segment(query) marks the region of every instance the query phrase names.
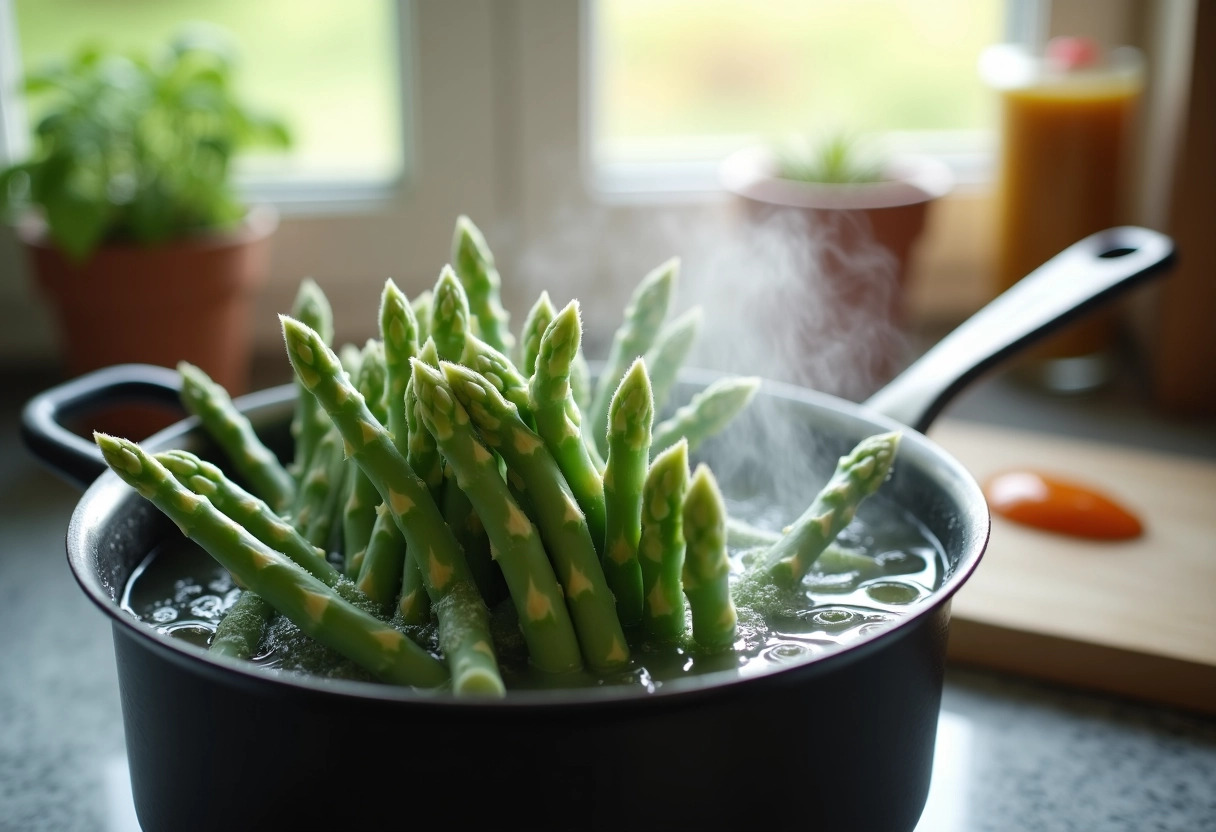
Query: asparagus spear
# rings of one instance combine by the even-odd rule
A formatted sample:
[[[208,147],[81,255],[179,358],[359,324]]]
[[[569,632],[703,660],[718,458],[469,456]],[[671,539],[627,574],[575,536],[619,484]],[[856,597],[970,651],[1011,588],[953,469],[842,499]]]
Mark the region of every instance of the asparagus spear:
[[[682,574],[683,586],[691,613],[693,638],[700,646],[710,649],[725,648],[732,644],[736,636],[737,612],[732,599],[729,577],[729,562],[726,544],[726,513],[724,501],[710,469],[701,462],[693,473],[686,495],[683,510],[683,521],[686,540],[686,553]]]
[[[244,589],[219,622],[208,647],[210,653],[237,659],[247,660],[256,655],[264,629],[274,612],[274,608],[257,594]]]
[[[585,517],[558,466],[542,439],[525,424],[514,405],[505,399],[494,384],[470,368],[444,362],[441,367],[448,382],[487,445],[503,457],[511,471],[519,476],[530,503],[544,544],[564,591],[584,658],[596,670],[611,670],[629,662],[629,649]]]
[[[345,574],[352,577],[360,574],[376,518],[376,509],[380,502],[378,492],[364,473],[355,466],[346,466],[346,484],[341,523]],[[356,385],[376,417],[383,420],[387,411],[387,358],[383,343],[369,339],[362,352]]]
[[[469,332],[470,314],[467,295],[460,281],[450,265],[444,265],[434,287],[429,332],[434,341],[440,359],[458,361],[463,351],[466,338]]]
[[[832,476],[803,513],[770,548],[757,559],[749,571],[753,577],[787,588],[796,586],[805,576],[821,553],[852,520],[860,503],[875,492],[890,474],[900,439],[898,431],[873,435],[862,440],[847,454],[841,457]]]
[[[292,522],[313,545],[325,547],[329,542],[334,520],[332,509],[334,492],[340,489],[346,471],[342,438],[332,424],[314,449],[300,485],[296,511]]]
[[[252,490],[278,510],[285,510],[293,498],[295,491],[294,479],[270,449],[259,438],[248,418],[238,410],[226,390],[195,365],[183,361],[178,363],[177,368],[182,380],[181,400],[187,411],[198,417],[206,432],[219,444],[239,473],[249,484]]]
[[[417,411],[417,401],[411,378],[407,383],[404,403],[408,437],[406,459],[409,466],[419,474],[437,506],[442,497],[443,479],[442,461],[433,438],[423,425]],[[407,545],[402,578],[402,590],[398,609],[406,623],[421,624],[428,620],[431,611],[430,598],[426,591],[418,559]],[[438,361],[433,340],[428,338],[420,351],[420,359],[437,365]]]
[[[417,355],[419,347],[418,324],[408,300],[391,278],[385,281],[381,296],[379,316],[380,331],[384,357],[385,375],[386,424],[399,451],[404,454],[408,451],[408,429],[404,405],[405,391],[411,375],[409,360]]]
[[[482,233],[467,216],[461,215],[457,219],[453,237],[451,258],[457,274],[467,293],[470,310],[477,322],[480,337],[500,352],[509,355],[514,347],[514,338],[509,329],[509,317],[500,300],[501,281],[493,256]]]
[[[521,330],[519,367],[523,374],[530,377],[534,371],[541,337],[557,313],[547,291],[542,290],[537,300],[530,309],[525,319]]]
[[[386,680],[400,684],[428,687],[442,686],[450,678],[444,663],[388,625],[344,600],[340,595],[279,552],[267,546],[208,502],[181,485],[165,467],[134,442],[95,432],[94,438],[110,468],[178,525],[188,537],[200,545],[242,584],[295,623],[305,634],[339,652]]]
[[[687,441],[681,440],[655,457],[646,475],[642,496],[641,534],[638,550],[638,557],[642,572],[644,603],[642,622],[645,628],[651,635],[664,640],[679,639],[685,632],[685,607],[681,576],[685,555],[685,542],[683,530],[683,505],[689,479]]]
[[[666,403],[671,390],[698,334],[703,314],[700,306],[688,310],[663,326],[645,357],[647,367],[650,377],[656,412],[660,412]]]
[[[497,561],[505,577],[533,665],[543,671],[558,673],[579,670],[582,664],[578,642],[558,582],[535,527],[511,495],[498,470],[496,459],[478,440],[470,424],[469,417],[438,370],[416,359],[413,363],[413,380],[421,416],[447,461],[453,466],[460,486],[484,522]]]
[[[672,258],[646,274],[636,287],[624,312],[623,321],[616,331],[604,366],[594,388],[591,406],[585,415],[589,418],[593,435],[602,455],[607,453],[606,424],[611,399],[623,375],[637,358],[643,356],[650,347],[667,314],[679,268],[679,258]]]
[[[451,670],[454,689],[461,693],[503,694],[504,688],[490,637],[488,613],[474,585],[463,554],[424,483],[397,450],[384,426],[376,421],[359,394],[341,372],[336,355],[321,340],[315,331],[286,316],[280,316],[289,358],[298,377],[316,397],[346,440],[347,452],[374,483],[406,540],[408,548],[417,554],[427,593],[438,617],[440,645]]]
[[[295,454],[291,464],[291,471],[297,478],[302,476],[307,466],[312,452],[320,438],[328,428],[329,419],[315,401],[296,381],[297,401],[291,425]],[[332,309],[328,299],[318,284],[312,278],[305,278],[300,283],[291,310],[291,314],[315,330],[326,344],[331,344],[334,336]]]
[[[630,626],[641,622],[644,605],[642,571],[637,557],[641,531],[642,493],[649,462],[650,435],[653,413],[650,385],[643,358],[634,361],[613,396],[608,417],[608,453],[603,476],[606,513],[606,531],[602,561],[607,580],[616,597],[617,607],[622,624]]]
[[[464,350],[458,362],[478,372],[491,382],[504,397],[515,405],[521,417],[529,425],[534,424],[528,379],[522,374],[509,357],[486,342],[474,336],[469,336],[466,340]]]
[[[386,424],[398,450],[427,483],[432,496],[438,498],[442,474],[438,453],[428,433],[419,426],[411,427],[409,416],[411,371],[409,361],[419,353],[420,326],[412,305],[390,278],[385,284],[381,297],[380,318],[381,337],[384,343],[387,380],[386,397],[389,405]],[[402,543],[401,585],[399,599],[399,610],[405,623],[422,624],[430,618],[430,604],[416,559]],[[379,580],[379,565],[375,574],[367,576],[367,580]],[[386,565],[395,567],[395,559],[389,558]],[[427,340],[433,354],[435,347],[433,340]],[[382,559],[378,556],[373,560],[380,565]],[[396,569],[387,569],[389,577]],[[428,305],[430,295],[426,293]]]
[[[690,452],[695,450],[703,441],[719,432],[749,404],[761,384],[758,377],[726,377],[715,380],[672,415],[655,426],[651,448],[651,452],[655,454],[669,447],[680,438],[688,440]]]
[[[388,608],[397,598],[402,588],[402,579],[406,548],[406,542],[387,508],[383,503],[379,503],[370,536],[355,585],[381,608]]]
[[[295,528],[274,511],[272,507],[228,478],[219,467],[189,451],[181,449],[171,449],[155,454],[156,459],[184,486],[194,493],[206,498],[222,513],[241,525],[262,542],[285,555],[329,586],[335,586],[342,576],[326,558],[324,550],[312,544]]]
[[[493,604],[506,593],[500,570],[493,562],[493,554],[483,525],[478,517],[468,496],[453,481],[454,475],[450,465],[441,464],[442,484],[438,499],[439,506],[445,521],[452,530],[463,551],[475,583],[486,603]],[[471,334],[465,334],[461,355],[467,354],[471,343],[482,344],[482,350],[473,347],[473,355],[501,354]],[[428,348],[422,360],[431,367],[438,368],[438,348]],[[451,291],[456,294],[463,292],[458,283],[451,279]],[[435,346],[434,338],[428,340],[428,346]],[[429,434],[425,427],[420,427],[422,434]],[[509,365],[504,356],[501,361]]]
[[[416,321],[418,325],[418,339],[421,344],[430,336],[430,323],[432,315],[433,293],[432,289],[425,289],[413,298],[410,303]]]
[[[581,325],[578,300],[572,300],[557,315],[542,336],[535,370],[530,380],[530,397],[537,431],[556,460],[586,518],[594,542],[602,559],[606,528],[603,480],[583,438],[580,420],[575,420],[578,410],[571,397],[570,378],[571,362],[578,352],[581,340]]]
[[[590,407],[592,391],[592,385],[590,368],[583,352],[580,348],[571,360],[569,378],[572,400],[582,413]]]

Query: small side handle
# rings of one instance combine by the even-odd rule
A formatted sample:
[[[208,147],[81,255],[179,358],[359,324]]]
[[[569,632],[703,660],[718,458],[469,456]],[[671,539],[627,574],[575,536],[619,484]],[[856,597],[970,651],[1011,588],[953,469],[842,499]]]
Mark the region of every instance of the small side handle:
[[[120,364],[96,370],[42,392],[29,400],[22,411],[21,433],[24,444],[39,460],[64,479],[83,489],[106,470],[106,465],[96,444],[65,426],[71,420],[118,404],[133,403],[150,403],[170,405],[181,409],[180,400],[181,383],[179,373],[174,369],[148,364]]]

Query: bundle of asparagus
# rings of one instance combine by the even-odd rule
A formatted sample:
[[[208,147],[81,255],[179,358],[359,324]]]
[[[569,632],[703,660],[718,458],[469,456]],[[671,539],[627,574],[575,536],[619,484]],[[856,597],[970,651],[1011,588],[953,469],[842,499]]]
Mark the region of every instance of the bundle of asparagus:
[[[291,314],[279,317],[299,396],[291,427],[294,457],[285,464],[266,447],[224,389],[196,367],[181,363],[182,401],[232,461],[232,475],[182,449],[150,454],[134,441],[98,433],[94,436],[109,466],[227,569],[244,591],[221,621],[209,649],[224,658],[250,659],[275,615],[387,682],[495,697],[506,694],[489,610],[509,601],[532,668],[549,674],[627,669],[642,642],[680,642],[696,652],[730,651],[737,637],[736,591],[796,587],[819,556],[890,473],[899,435],[872,435],[840,460],[835,474],[800,518],[780,534],[760,535],[743,576],[733,583],[726,542],[733,526],[716,480],[704,462],[689,468],[699,443],[723,429],[752,399],[760,379],[731,376],[711,385],[663,420],[656,421],[700,325],[700,310],[668,315],[680,261],[672,259],[647,274],[634,289],[602,373],[592,382],[581,348],[582,324],[577,299],[558,311],[542,291],[516,339],[501,301],[498,269],[481,232],[463,215],[457,222],[449,264],[432,287],[410,301],[390,278],[381,296],[378,338],[335,349],[329,301],[314,280],[302,280]]]

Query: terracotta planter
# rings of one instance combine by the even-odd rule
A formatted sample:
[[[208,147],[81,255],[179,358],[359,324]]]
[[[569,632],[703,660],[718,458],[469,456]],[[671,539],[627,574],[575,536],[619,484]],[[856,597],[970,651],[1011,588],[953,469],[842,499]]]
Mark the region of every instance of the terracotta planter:
[[[239,229],[221,234],[201,235],[159,246],[111,245],[103,247],[83,263],[73,263],[49,242],[42,224],[28,223],[18,229],[40,294],[50,303],[57,320],[65,370],[72,377],[103,366],[124,363],[143,363],[174,367],[181,359],[196,364],[235,395],[248,391],[252,343],[251,316],[256,291],[267,272],[270,237],[278,225],[277,211],[267,206],[258,206]]]
[[[865,318],[872,337],[864,370],[868,376],[864,386],[850,390],[828,389],[833,393],[857,399],[868,394],[890,379],[899,368],[909,266],[923,233],[932,202],[950,192],[955,178],[946,164],[928,157],[899,158],[887,166],[885,181],[860,184],[818,184],[779,178],[774,158],[764,147],[751,147],[729,156],[720,166],[721,185],[739,201],[743,220],[756,228],[778,229],[788,244],[803,243],[798,256],[807,263],[808,279],[817,279],[816,297],[799,296],[799,301],[813,300],[831,309],[839,320]],[[816,331],[804,333],[814,343],[833,333]],[[823,388],[823,379],[804,377],[795,380]],[[790,299],[777,300],[777,309],[784,315]]]

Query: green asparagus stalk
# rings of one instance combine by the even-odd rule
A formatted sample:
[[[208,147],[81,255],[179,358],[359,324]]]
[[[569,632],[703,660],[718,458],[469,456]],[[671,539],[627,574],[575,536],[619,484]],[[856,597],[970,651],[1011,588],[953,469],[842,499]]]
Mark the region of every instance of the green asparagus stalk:
[[[310,463],[300,484],[296,511],[292,522],[313,545],[324,547],[328,545],[334,526],[334,514],[332,510],[335,491],[340,492],[347,470],[345,465],[342,437],[332,425],[320,440],[311,455]]]
[[[492,254],[482,233],[466,215],[460,215],[457,220],[453,236],[451,257],[457,274],[466,291],[470,310],[478,324],[479,337],[500,352],[510,355],[514,347],[514,339],[509,328],[509,315],[500,302],[501,280]]]
[[[456,692],[500,695],[505,691],[490,636],[488,612],[473,583],[464,556],[425,485],[396,448],[386,428],[375,420],[358,392],[342,374],[336,356],[309,327],[286,316],[281,316],[287,351],[296,374],[320,402],[345,439],[347,453],[372,480],[406,540],[408,549],[417,554],[426,590],[439,622],[439,642],[450,669]]]
[[[724,501],[710,469],[701,462],[693,473],[684,501],[683,520],[686,543],[686,552],[682,574],[683,586],[691,612],[693,640],[700,646],[711,650],[728,647],[734,642],[737,628],[737,613],[732,597],[729,576],[729,562],[726,543],[726,513]]]
[[[520,357],[519,368],[524,375],[530,377],[534,371],[542,335],[557,314],[547,291],[542,290],[537,300],[530,309],[523,323],[520,340]]]
[[[279,552],[267,546],[204,499],[182,486],[165,467],[134,442],[95,432],[94,438],[110,468],[165,514],[244,585],[296,624],[304,633],[363,666],[388,682],[431,688],[445,684],[450,677],[444,663],[388,625],[344,600],[340,595]]]
[[[184,486],[194,493],[206,498],[222,513],[242,526],[263,543],[282,553],[330,587],[335,586],[342,577],[337,569],[327,560],[323,549],[311,543],[268,504],[227,477],[219,467],[189,451],[181,449],[171,449],[156,454],[155,458]]]
[[[413,388],[412,371],[412,364],[410,368],[411,378],[407,380],[405,399],[405,414],[407,422],[407,449],[405,454],[408,464],[423,480],[436,503],[440,500],[444,481],[443,462],[434,438],[423,424],[417,408],[417,396]],[[438,367],[440,363],[434,341],[428,337],[421,347],[417,357],[422,361],[433,367]]]
[[[469,336],[466,340],[464,350],[458,362],[478,372],[491,382],[506,399],[514,404],[525,423],[532,425],[534,421],[530,396],[529,381],[506,355],[488,343],[474,336]]]
[[[344,564],[344,572],[348,577],[357,578],[362,572],[368,545],[371,540],[377,516],[377,508],[381,502],[377,490],[365,474],[355,466],[347,466],[348,487],[342,510],[342,533]],[[356,387],[364,397],[374,416],[381,420],[386,419],[387,405],[387,355],[383,344],[369,339],[360,358],[360,364]]]
[[[679,371],[684,364],[697,336],[703,316],[701,307],[697,306],[688,310],[663,326],[645,357],[647,367],[650,377],[656,412],[661,412],[678,377]]]
[[[685,555],[685,542],[683,530],[683,507],[689,479],[687,442],[681,440],[655,457],[646,475],[642,495],[641,536],[638,548],[638,557],[642,572],[644,603],[642,622],[647,632],[661,640],[675,640],[683,636],[686,628],[682,573]]]
[[[645,355],[666,317],[679,271],[679,258],[671,258],[645,275],[634,290],[624,312],[622,323],[615,332],[604,367],[595,384],[591,406],[584,416],[590,420],[593,435],[602,455],[607,453],[606,425],[610,403],[623,375],[637,358]]]
[[[404,454],[408,451],[408,428],[404,406],[405,392],[411,373],[409,361],[419,353],[418,323],[408,300],[391,278],[385,281],[381,296],[379,316],[380,331],[384,357],[385,373],[386,424],[399,451]]]
[[[545,547],[565,594],[582,653],[588,665],[597,670],[611,670],[629,663],[629,648],[585,518],[558,465],[540,437],[525,424],[514,405],[505,399],[494,384],[470,368],[444,362],[440,367],[454,394],[468,414],[486,445],[504,458],[510,471],[519,476],[523,493],[530,495],[531,515],[535,518]]]
[[[441,360],[459,361],[470,327],[470,313],[467,295],[460,281],[450,265],[444,265],[434,288],[429,331]]]
[[[655,426],[651,448],[652,454],[656,454],[683,438],[688,441],[690,452],[696,450],[704,440],[720,432],[750,403],[760,385],[760,378],[732,376],[715,380],[672,415]]]
[[[432,289],[425,289],[415,296],[410,303],[418,328],[418,339],[420,343],[425,342],[430,335],[430,323],[432,315],[433,293]]]
[[[295,480],[270,449],[259,438],[248,418],[238,410],[226,390],[195,365],[183,361],[178,363],[177,368],[182,380],[181,400],[187,411],[198,417],[204,429],[217,443],[226,454],[239,474],[249,483],[251,490],[279,511],[286,510],[295,494]]]
[[[896,431],[869,436],[860,442],[847,454],[841,457],[832,476],[803,513],[767,551],[755,561],[749,572],[755,577],[782,587],[795,587],[807,574],[820,554],[852,520],[861,502],[876,491],[890,475],[901,435]]]
[[[311,396],[306,395],[302,386],[296,381],[297,401],[290,428],[295,450],[290,470],[299,479],[308,466],[310,456],[320,438],[328,428],[329,419]],[[305,278],[300,283],[291,310],[292,316],[313,328],[327,345],[332,344],[334,333],[332,308],[326,294],[312,278]]]
[[[441,458],[433,438],[423,425],[417,410],[417,398],[414,393],[412,377],[407,383],[404,403],[408,437],[406,459],[409,466],[419,474],[432,498],[438,506],[442,497],[443,481],[443,467]],[[418,560],[407,545],[402,580],[402,590],[399,605],[401,616],[406,623],[417,624],[425,623],[429,619],[431,611],[430,598],[426,591]],[[421,360],[436,364],[438,360],[433,340],[428,338],[420,351]]]
[[[594,542],[602,559],[606,528],[606,514],[601,470],[594,461],[583,438],[581,420],[574,418],[579,412],[571,397],[570,374],[572,363],[581,343],[581,324],[578,300],[572,300],[557,315],[542,336],[535,370],[530,380],[530,397],[537,430],[557,462],[584,514]]]
[[[402,579],[406,549],[405,539],[384,503],[379,503],[370,537],[355,585],[381,608],[389,608],[397,598],[402,588]]]
[[[590,407],[592,392],[592,380],[590,368],[583,352],[580,348],[575,354],[570,365],[569,379],[572,400],[581,412],[585,412]]]
[[[459,486],[469,497],[484,525],[507,583],[532,664],[540,670],[557,673],[575,671],[582,667],[579,645],[558,582],[535,527],[511,495],[500,474],[495,456],[478,440],[466,412],[439,371],[415,359],[413,379],[421,416],[449,464],[454,468]]]
[[[257,594],[248,590],[242,590],[236,601],[229,607],[219,622],[208,647],[210,653],[231,658],[246,660],[256,656],[265,627],[274,613],[274,608]]]
[[[650,433],[653,419],[652,398],[644,361],[639,358],[633,362],[613,396],[608,417],[608,453],[603,476],[606,513],[606,532],[602,562],[608,583],[615,595],[621,621],[626,627],[641,623],[644,605],[642,573],[638,555],[641,531],[642,493],[649,462]]]
[[[381,339],[384,343],[387,379],[386,397],[389,404],[386,424],[398,450],[427,484],[432,496],[438,498],[442,475],[438,453],[429,434],[419,426],[411,428],[408,412],[411,407],[408,393],[412,374],[409,361],[419,353],[420,327],[412,305],[393,281],[388,279],[381,295],[380,320]],[[400,545],[402,553],[399,611],[404,622],[414,624],[423,624],[430,618],[430,604],[417,561],[402,540]],[[383,558],[378,551],[372,561],[376,568],[371,574],[361,574],[360,580],[377,581],[396,572],[396,558]],[[385,548],[391,552],[391,539],[387,539]],[[432,353],[436,349],[432,339],[429,343]],[[420,456],[411,456],[416,446]],[[428,448],[430,456],[423,460]]]

